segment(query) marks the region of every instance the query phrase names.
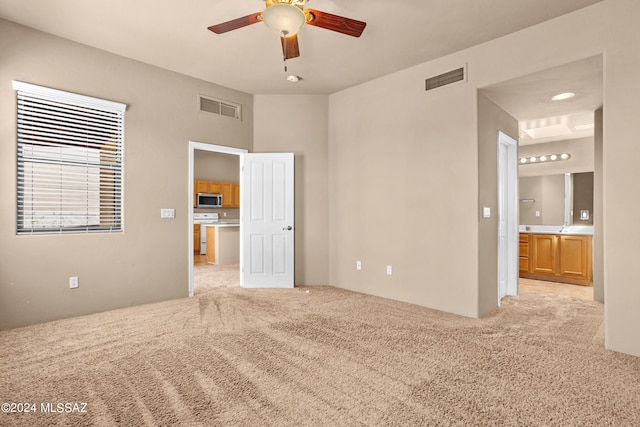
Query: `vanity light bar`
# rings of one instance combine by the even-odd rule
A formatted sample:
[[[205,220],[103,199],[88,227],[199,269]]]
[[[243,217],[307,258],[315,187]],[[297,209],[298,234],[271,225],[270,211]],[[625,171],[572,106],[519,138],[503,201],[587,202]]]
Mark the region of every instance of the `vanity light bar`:
[[[567,153],[558,153],[560,154],[555,154],[536,156],[527,157],[523,157],[519,159],[519,164],[526,164],[541,163],[559,161],[571,159],[571,155]]]

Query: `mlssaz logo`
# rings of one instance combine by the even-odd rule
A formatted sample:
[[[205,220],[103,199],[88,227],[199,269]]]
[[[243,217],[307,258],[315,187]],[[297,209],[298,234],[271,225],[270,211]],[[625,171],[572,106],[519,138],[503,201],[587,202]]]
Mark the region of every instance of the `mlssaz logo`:
[[[46,403],[40,403],[40,412],[51,413],[87,413],[87,403],[53,403],[50,402]]]

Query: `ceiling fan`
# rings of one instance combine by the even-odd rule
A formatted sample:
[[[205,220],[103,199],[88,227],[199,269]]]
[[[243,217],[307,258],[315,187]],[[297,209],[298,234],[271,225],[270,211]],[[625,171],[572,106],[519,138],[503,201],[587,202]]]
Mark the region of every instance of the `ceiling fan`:
[[[312,9],[304,9],[308,0],[265,0],[266,6],[264,12],[258,12],[226,22],[208,27],[209,31],[220,34],[260,22],[263,22],[278,34],[281,38],[282,47],[284,60],[295,58],[300,56],[297,34],[304,24],[308,24],[355,37],[360,37],[367,23]]]

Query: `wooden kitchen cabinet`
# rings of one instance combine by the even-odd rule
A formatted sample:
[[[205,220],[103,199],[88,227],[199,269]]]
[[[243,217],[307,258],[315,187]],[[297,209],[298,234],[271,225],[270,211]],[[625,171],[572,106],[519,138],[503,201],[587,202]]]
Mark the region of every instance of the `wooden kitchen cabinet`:
[[[223,208],[240,208],[240,197],[239,184],[231,182],[223,182],[200,180],[194,180],[194,207],[196,207],[196,194],[199,193],[218,194],[222,194],[223,198]]]
[[[194,183],[194,191],[196,194],[199,193],[211,193],[210,188],[210,181],[196,180]]]
[[[235,207],[233,199],[233,192],[232,183],[228,182],[220,183],[221,188],[222,200],[222,208],[228,208]]]
[[[520,258],[519,265],[520,277],[582,285],[591,285],[592,279],[592,237],[587,235],[542,234],[522,233],[520,237]]]
[[[240,206],[240,184],[238,183],[233,183],[232,185],[234,206],[232,207],[239,208]]]
[[[199,224],[195,224],[193,225],[194,243],[194,253],[200,253],[200,243],[201,239],[200,232],[200,226]]]
[[[216,264],[216,247],[217,249],[216,240],[216,235],[217,227],[211,226],[206,227],[206,257],[207,263]]]

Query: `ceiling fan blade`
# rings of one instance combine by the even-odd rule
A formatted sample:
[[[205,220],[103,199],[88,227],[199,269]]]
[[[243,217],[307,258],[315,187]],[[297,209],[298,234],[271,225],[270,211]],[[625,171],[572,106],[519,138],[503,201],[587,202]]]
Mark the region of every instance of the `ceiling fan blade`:
[[[297,34],[293,34],[295,35],[285,37],[281,37],[281,42],[283,51],[283,55],[285,60],[298,57],[300,56],[298,41]]]
[[[355,37],[359,37],[362,33],[366,25],[366,22],[351,19],[332,14],[311,9],[304,10],[307,20],[307,24],[316,26]]]
[[[239,18],[226,22],[208,27],[209,30],[217,34],[220,34],[243,27],[260,22],[262,22],[262,12],[258,12],[253,14]]]

